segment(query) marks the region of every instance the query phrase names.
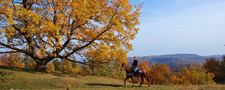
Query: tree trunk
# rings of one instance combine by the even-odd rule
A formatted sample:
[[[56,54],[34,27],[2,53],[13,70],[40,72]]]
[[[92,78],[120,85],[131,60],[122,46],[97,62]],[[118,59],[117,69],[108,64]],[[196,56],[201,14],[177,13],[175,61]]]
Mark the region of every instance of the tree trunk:
[[[47,63],[42,62],[38,60],[36,60],[36,64],[35,71],[42,72],[47,72],[46,67]]]

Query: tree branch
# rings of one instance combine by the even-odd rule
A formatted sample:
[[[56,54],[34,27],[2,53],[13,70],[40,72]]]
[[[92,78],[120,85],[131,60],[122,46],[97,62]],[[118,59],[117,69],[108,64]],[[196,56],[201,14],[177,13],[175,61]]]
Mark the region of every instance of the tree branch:
[[[0,45],[5,46],[7,48],[15,50],[18,52],[21,52],[26,54],[32,56],[30,53],[31,52],[29,52],[25,50],[24,50],[14,47],[11,46],[3,43],[1,42],[0,41]]]
[[[6,51],[4,52],[0,51],[0,54],[9,53],[17,53],[19,51]]]
[[[108,24],[106,29],[102,32],[96,36],[96,37],[86,44],[80,47],[76,48],[74,49],[76,50],[74,50],[62,58],[67,58],[74,53],[90,45],[91,44],[98,38],[106,32],[111,28],[111,26],[115,25],[110,23],[112,22],[112,20],[117,13],[117,12],[119,5],[118,5],[115,12],[112,16]],[[110,24],[112,25],[109,25]]]
[[[27,10],[30,10],[32,6],[34,3],[32,2],[30,6],[29,6]]]
[[[31,42],[31,37],[27,37],[25,32],[22,32],[20,28],[16,27],[14,24],[12,25],[15,29],[16,30],[22,35],[24,36],[29,46],[29,47],[33,47],[31,46],[30,45],[32,41]],[[34,49],[32,49],[31,52],[34,52]]]
[[[77,26],[73,28],[72,29],[69,36],[67,40],[62,46],[62,48],[56,53],[59,54],[64,48],[65,50],[65,48],[69,43],[72,39],[70,37],[72,34],[73,30],[79,27],[88,23],[89,22],[85,22],[85,23]]]

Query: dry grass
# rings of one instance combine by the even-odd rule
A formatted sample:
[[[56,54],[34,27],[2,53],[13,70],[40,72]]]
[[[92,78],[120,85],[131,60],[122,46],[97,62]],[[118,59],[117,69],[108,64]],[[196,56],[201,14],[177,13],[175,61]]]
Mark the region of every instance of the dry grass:
[[[0,89],[56,89],[63,90],[68,89],[75,90],[73,89],[86,90],[107,90],[111,89],[115,90],[149,90],[147,89],[156,90],[225,90],[225,85],[209,85],[211,86],[205,85],[191,85],[187,86],[175,85],[153,85],[149,88],[146,84],[141,87],[136,87],[140,84],[135,84],[135,87],[132,87],[132,84],[127,82],[127,87],[123,87],[123,81],[106,77],[86,76],[77,76],[64,74],[59,72],[55,73],[48,73],[32,72],[21,69],[4,67],[0,66]]]

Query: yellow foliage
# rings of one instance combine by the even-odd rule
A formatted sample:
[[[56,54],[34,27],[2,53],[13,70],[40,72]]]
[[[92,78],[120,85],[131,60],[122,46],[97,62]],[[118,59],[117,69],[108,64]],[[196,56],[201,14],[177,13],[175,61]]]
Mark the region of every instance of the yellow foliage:
[[[149,62],[145,61],[146,62],[141,61],[140,65],[139,63],[139,68],[143,69],[141,68],[143,68],[147,70],[148,71],[150,71],[149,64]]]
[[[170,79],[169,77],[171,74],[171,72],[169,66],[166,64],[159,64],[161,65],[156,64],[152,66],[149,73],[150,77],[150,80],[151,84],[168,84]]]
[[[31,60],[29,64],[28,65],[28,69],[32,70],[35,69],[36,63],[36,62],[32,60],[32,62]]]
[[[175,84],[190,85],[204,85],[215,84],[215,82],[213,80],[214,74],[210,73],[206,73],[206,71],[203,67],[203,65],[199,65],[195,66],[196,65],[191,65],[190,68],[184,67],[182,69],[180,75],[176,76],[171,76],[171,80],[172,82],[170,83]]]
[[[91,48],[86,52],[85,56],[87,60],[96,60],[94,61],[98,62],[113,61],[114,60],[121,63],[128,63],[127,59],[126,61],[127,57],[128,50],[123,50],[122,47],[113,45],[111,46],[106,46],[106,43],[101,43],[101,45],[99,46],[96,45],[95,47]]]
[[[140,24],[139,19],[141,13],[140,10],[142,4],[135,5],[130,3],[129,0],[68,0],[35,0],[37,1],[29,0],[20,0],[17,2],[27,1],[22,3],[16,3],[11,0],[3,0],[0,5],[1,21],[6,23],[0,23],[4,27],[0,30],[0,44],[6,48],[12,50],[16,50],[28,55],[37,60],[43,60],[44,57],[46,62],[50,62],[47,60],[53,60],[54,58],[67,59],[74,54],[84,56],[88,58],[98,56],[97,60],[115,60],[127,63],[126,59],[126,55],[128,51],[133,49],[130,41],[134,39],[139,30],[136,26]],[[9,42],[6,43],[2,42],[3,39]]]
[[[22,63],[20,64],[16,67],[23,68],[25,67],[25,63]]]
[[[182,81],[183,80],[175,76],[171,76],[170,78],[171,80],[171,84],[178,85],[180,85]]]
[[[76,63],[72,63],[66,60],[63,60],[62,63],[62,71],[65,73],[77,74],[80,70],[79,69],[79,65]]]
[[[25,66],[25,65],[22,61],[23,57],[21,53],[10,53],[8,59],[9,63],[8,61],[9,66],[14,67],[24,68]]]
[[[53,62],[49,62],[47,66],[46,67],[47,70],[51,72],[56,70],[55,69],[55,68],[53,64],[51,63]]]

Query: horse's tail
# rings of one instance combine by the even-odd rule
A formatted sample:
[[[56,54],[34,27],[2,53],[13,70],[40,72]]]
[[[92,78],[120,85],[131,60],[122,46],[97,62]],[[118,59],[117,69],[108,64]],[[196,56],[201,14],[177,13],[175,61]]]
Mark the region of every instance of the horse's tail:
[[[150,79],[148,73],[151,72],[147,70],[146,66],[143,66],[146,68],[147,74],[147,78],[149,86],[150,86]]]
[[[148,71],[147,70],[146,66],[143,66],[146,68],[147,74],[149,74],[147,73],[151,71]]]
[[[148,73],[151,72],[146,70],[147,72],[147,77],[149,83],[150,81]]]

